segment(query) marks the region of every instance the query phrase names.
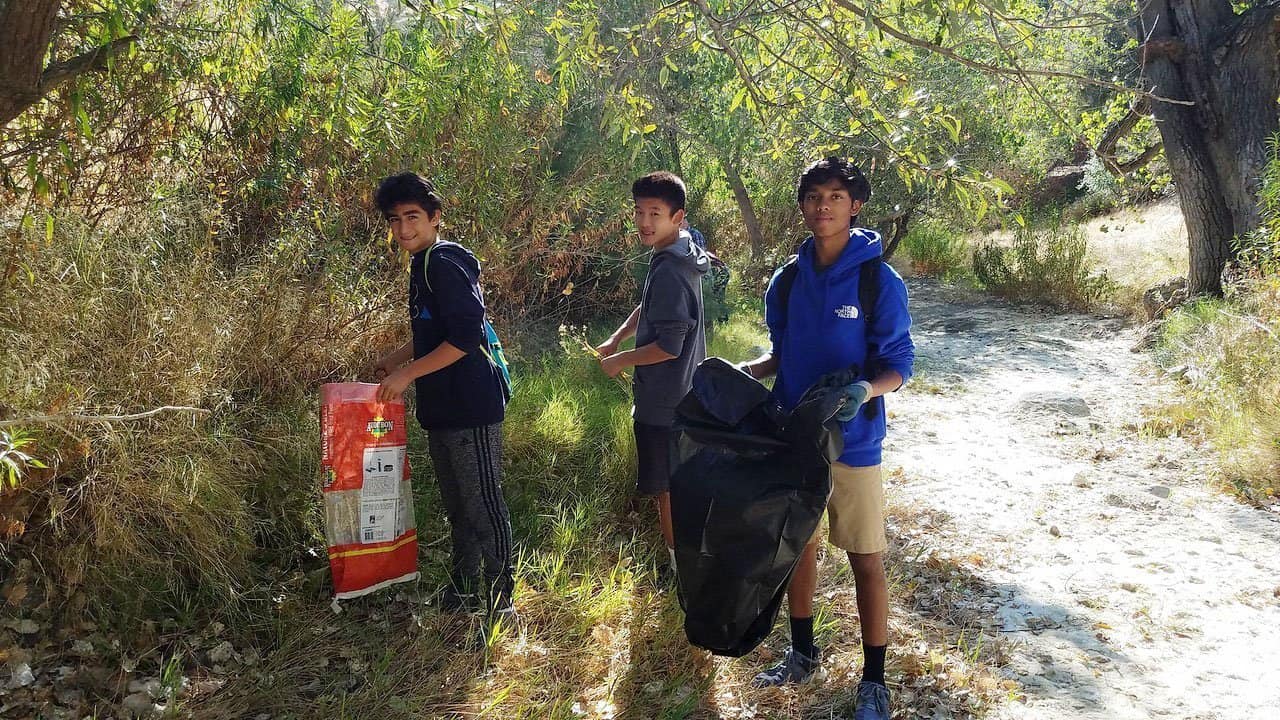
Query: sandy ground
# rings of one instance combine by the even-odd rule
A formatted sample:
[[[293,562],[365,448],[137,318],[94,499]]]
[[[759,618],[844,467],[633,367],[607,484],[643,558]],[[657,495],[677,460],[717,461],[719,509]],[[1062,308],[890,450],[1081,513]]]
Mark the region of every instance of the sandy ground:
[[[910,280],[919,376],[911,389],[892,399],[886,457],[891,505],[935,518],[929,551],[956,559],[972,574],[967,612],[1008,641],[1007,675],[1023,685],[1023,698],[1014,697],[991,713],[997,718],[1256,718],[1280,716],[1280,513],[1243,506],[1212,487],[1212,450],[1178,437],[1160,438],[1143,430],[1144,412],[1179,392],[1175,384],[1157,378],[1145,356],[1128,352],[1138,333],[1117,321],[1016,306],[928,281]]]

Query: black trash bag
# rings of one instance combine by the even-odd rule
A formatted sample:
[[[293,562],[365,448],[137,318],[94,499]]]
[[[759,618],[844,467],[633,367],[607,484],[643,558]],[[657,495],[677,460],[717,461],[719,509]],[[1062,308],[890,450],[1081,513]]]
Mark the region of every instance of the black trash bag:
[[[685,612],[685,631],[690,642],[716,654],[737,657],[752,651],[770,632],[798,558],[818,526],[830,492],[829,466],[843,451],[842,433],[834,416],[845,400],[838,388],[816,387],[810,390],[791,414],[784,413],[764,386],[721,358],[708,358],[697,367],[691,390],[677,407],[670,493],[680,602]]]

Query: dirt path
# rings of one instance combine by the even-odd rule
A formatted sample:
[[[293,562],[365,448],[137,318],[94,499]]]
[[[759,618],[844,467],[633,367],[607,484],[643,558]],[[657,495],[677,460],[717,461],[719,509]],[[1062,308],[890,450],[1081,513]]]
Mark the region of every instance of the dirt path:
[[[890,503],[905,510],[928,512],[937,519],[927,551],[962,561],[978,589],[968,610],[1011,642],[1008,675],[1022,684],[1025,694],[993,712],[998,718],[1258,718],[1280,713],[1280,515],[1240,505],[1206,482],[1213,451],[1180,438],[1158,438],[1143,430],[1144,410],[1177,392],[1177,386],[1153,376],[1145,356],[1128,352],[1137,335],[1117,321],[1016,307],[923,280],[911,283],[919,380],[892,403],[886,468],[902,467],[890,481]]]

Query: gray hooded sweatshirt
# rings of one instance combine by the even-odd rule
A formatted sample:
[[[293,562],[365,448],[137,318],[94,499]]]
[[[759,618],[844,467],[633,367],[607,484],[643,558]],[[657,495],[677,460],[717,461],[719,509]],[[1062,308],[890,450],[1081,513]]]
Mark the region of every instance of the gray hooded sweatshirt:
[[[706,356],[701,279],[711,265],[705,251],[692,242],[689,232],[681,230],[677,240],[671,245],[652,254],[645,282],[636,337],[636,348],[655,342],[665,351],[677,357],[660,363],[635,367],[633,418],[640,423],[668,427],[674,422],[675,408],[690,388],[694,369]]]

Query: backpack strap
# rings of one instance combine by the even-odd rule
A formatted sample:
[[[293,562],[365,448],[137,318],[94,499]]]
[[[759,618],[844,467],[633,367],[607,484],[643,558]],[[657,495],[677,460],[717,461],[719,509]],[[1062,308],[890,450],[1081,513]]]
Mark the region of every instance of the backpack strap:
[[[880,290],[880,265],[884,262],[879,258],[874,258],[861,264],[859,270],[859,309],[866,325],[870,327],[875,316]],[[792,255],[783,266],[777,278],[776,283],[780,309],[784,323],[788,316],[789,300],[798,272],[798,255]]]
[[[776,284],[777,295],[780,305],[781,316],[785,327],[788,315],[790,296],[798,274],[798,255],[791,255],[783,266],[777,277]]]
[[[510,378],[510,373],[500,341],[495,330],[488,319],[487,310],[482,320],[482,329],[483,335],[479,348],[481,352],[493,368],[497,369],[500,378],[505,401],[509,402],[512,396],[512,386]],[[428,268],[432,253],[438,246],[438,242],[427,249],[423,264],[423,281],[428,292],[432,292],[430,285]]]
[[[859,304],[864,323],[865,334],[868,338],[864,373],[869,378],[874,378],[878,372],[878,346],[870,340],[870,330],[877,315],[880,286],[882,259],[878,256],[861,264],[859,271]],[[884,402],[882,395],[866,403],[863,409],[864,416],[869,420],[874,419],[880,411]]]

